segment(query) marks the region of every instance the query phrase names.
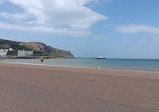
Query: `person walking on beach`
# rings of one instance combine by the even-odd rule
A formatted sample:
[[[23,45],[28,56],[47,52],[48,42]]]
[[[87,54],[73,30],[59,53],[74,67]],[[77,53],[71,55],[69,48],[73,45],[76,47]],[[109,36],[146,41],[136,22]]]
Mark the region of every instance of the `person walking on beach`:
[[[44,60],[42,56],[41,58],[41,63],[43,63],[43,59]]]

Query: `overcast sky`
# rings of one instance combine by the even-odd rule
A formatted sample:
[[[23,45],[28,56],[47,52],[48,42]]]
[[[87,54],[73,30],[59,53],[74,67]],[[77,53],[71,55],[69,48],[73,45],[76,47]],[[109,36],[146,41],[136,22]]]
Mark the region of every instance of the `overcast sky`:
[[[43,42],[48,45],[58,48],[69,50],[76,56],[89,57],[104,56],[110,58],[159,58],[159,54],[158,50],[159,46],[159,13],[158,15],[159,7],[159,0],[0,0],[0,38],[13,40],[20,41],[38,41]]]

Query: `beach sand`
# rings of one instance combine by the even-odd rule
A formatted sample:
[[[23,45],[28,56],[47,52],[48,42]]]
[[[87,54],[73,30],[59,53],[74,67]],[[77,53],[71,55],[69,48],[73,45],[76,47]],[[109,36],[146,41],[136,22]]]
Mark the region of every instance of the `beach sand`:
[[[60,67],[54,66],[27,65],[17,64],[10,64],[0,63],[0,112],[159,112],[159,73],[151,72],[124,71],[116,70],[95,69],[87,68]]]

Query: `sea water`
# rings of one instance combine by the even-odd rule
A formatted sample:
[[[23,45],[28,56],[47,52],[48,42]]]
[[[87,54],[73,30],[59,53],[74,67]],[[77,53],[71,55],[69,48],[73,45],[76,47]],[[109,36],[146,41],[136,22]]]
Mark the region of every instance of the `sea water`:
[[[109,69],[126,70],[144,71],[146,71],[159,72],[159,59],[44,59],[44,60],[43,64],[46,65],[66,66],[80,67],[87,68],[96,68]],[[4,61],[2,62],[13,63],[32,64],[41,64],[40,59],[6,59],[1,61]]]

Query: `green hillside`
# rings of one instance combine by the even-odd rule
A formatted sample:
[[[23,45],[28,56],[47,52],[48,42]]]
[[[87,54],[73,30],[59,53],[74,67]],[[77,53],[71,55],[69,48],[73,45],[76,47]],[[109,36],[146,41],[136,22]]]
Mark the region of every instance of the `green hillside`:
[[[64,57],[73,57],[73,56],[70,51],[63,50],[51,47],[52,46],[48,46],[43,43],[39,42],[22,42],[12,41],[8,40],[0,39],[0,49],[6,49],[13,48],[13,51],[10,51],[6,54],[9,55],[17,55],[18,50],[24,50],[28,51],[29,50],[33,50],[34,54],[34,56],[49,56]]]

